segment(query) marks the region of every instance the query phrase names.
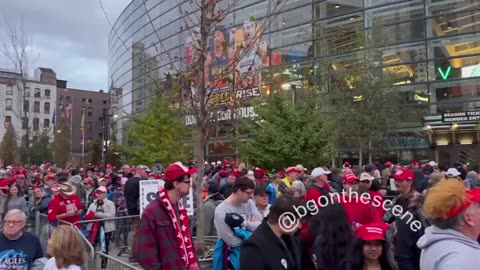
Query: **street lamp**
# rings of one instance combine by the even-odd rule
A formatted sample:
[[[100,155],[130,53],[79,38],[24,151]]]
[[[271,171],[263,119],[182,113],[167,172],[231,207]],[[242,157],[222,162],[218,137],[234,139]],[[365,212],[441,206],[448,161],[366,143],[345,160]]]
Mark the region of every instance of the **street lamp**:
[[[107,155],[107,150],[110,143],[109,138],[108,132],[109,130],[109,121],[111,117],[115,118],[119,116],[115,114],[105,114],[102,116],[98,118],[102,121],[102,130],[103,128],[102,137],[102,162],[104,166],[106,165]]]

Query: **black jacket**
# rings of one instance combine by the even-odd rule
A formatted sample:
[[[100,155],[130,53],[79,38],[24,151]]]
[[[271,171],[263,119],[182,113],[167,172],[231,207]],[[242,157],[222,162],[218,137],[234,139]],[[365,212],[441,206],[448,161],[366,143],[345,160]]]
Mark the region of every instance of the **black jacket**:
[[[290,252],[290,256],[281,241],[273,232],[265,220],[264,220],[254,232],[251,237],[242,244],[240,256],[240,270],[301,270],[301,256],[298,243],[294,237],[290,235],[286,235],[282,236],[285,245]]]

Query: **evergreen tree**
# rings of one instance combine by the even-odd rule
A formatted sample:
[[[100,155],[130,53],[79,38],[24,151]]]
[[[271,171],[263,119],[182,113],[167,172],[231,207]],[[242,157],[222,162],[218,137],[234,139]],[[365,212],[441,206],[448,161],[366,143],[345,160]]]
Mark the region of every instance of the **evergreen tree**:
[[[0,155],[1,159],[4,164],[14,164],[17,160],[18,150],[16,133],[13,126],[9,124],[4,135],[1,143],[0,144]]]
[[[297,107],[292,103],[288,96],[276,94],[266,98],[254,105],[255,112],[258,116],[258,121],[242,121],[242,129],[247,132],[248,139],[238,141],[240,155],[256,166],[267,168],[283,169],[287,167],[299,164],[312,168],[330,161],[329,156],[330,151],[329,149],[330,133],[325,127],[323,119],[316,105],[316,98],[313,94],[301,100],[297,100]]]
[[[101,140],[98,139],[94,141],[94,142],[89,148],[88,157],[89,163],[94,164],[99,164],[102,160],[102,155]]]
[[[36,164],[42,164],[43,162],[52,160],[52,151],[51,151],[48,133],[45,131],[41,133],[36,141],[34,141],[30,149],[31,151],[30,155],[31,161],[31,163]]]
[[[178,109],[170,107],[163,95],[157,94],[153,101],[148,106],[146,113],[132,117],[128,130],[128,138],[134,144],[121,146],[121,151],[135,164],[151,164],[154,160],[159,159],[163,161],[167,164],[180,160],[191,160],[192,156],[191,149],[184,143],[190,139],[190,135]]]
[[[65,166],[69,159],[70,155],[70,126],[68,122],[61,116],[56,124],[56,130],[54,140],[52,144],[53,156],[54,163],[58,166]]]

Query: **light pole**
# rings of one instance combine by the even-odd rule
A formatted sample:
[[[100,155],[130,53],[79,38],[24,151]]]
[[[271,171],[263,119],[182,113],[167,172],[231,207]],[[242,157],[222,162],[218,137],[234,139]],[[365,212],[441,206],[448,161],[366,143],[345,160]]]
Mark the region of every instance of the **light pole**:
[[[102,130],[103,128],[102,135],[102,162],[103,166],[106,166],[107,157],[108,153],[107,151],[110,143],[108,131],[109,131],[110,119],[112,117],[116,118],[117,116],[118,115],[110,114],[104,114],[103,116],[99,117],[102,122]]]

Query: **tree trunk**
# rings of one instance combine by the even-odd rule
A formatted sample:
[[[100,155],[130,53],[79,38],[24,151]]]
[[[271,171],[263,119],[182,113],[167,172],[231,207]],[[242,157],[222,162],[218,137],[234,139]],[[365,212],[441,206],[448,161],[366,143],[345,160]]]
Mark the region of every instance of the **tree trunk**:
[[[359,166],[362,167],[363,167],[363,151],[361,148],[359,151]]]
[[[203,180],[205,168],[205,148],[206,150],[205,141],[206,141],[204,132],[198,132],[197,136],[197,140],[196,159],[198,166],[198,175],[196,181],[196,190],[197,198],[196,196],[197,204],[197,211],[196,213],[197,225],[196,229],[197,245],[200,246],[204,243],[204,226],[205,228],[204,220],[203,187]]]
[[[371,141],[369,138],[368,147],[368,160],[369,164],[372,164],[373,163],[372,158],[372,148]]]

